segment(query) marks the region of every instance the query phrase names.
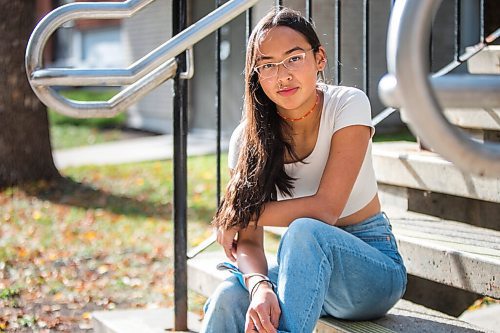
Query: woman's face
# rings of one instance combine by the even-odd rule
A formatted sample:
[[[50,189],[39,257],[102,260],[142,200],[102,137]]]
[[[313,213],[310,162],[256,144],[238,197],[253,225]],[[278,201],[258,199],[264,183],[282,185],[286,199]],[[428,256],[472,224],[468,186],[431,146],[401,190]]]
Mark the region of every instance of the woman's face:
[[[266,67],[277,67],[269,64],[272,63],[278,63],[285,60],[285,64],[289,66],[288,70],[283,64],[278,65],[274,75],[267,77],[263,75],[259,75],[259,82],[265,93],[277,106],[278,110],[292,110],[299,109],[304,105],[309,105],[311,100],[315,100],[316,96],[316,91],[317,73],[324,68],[326,61],[324,49],[321,46],[316,54],[311,50],[311,46],[305,37],[299,32],[291,28],[284,26],[278,26],[271,29],[264,34],[260,41],[256,57],[256,63],[255,67],[266,64]],[[300,56],[305,53],[305,56],[302,61]]]

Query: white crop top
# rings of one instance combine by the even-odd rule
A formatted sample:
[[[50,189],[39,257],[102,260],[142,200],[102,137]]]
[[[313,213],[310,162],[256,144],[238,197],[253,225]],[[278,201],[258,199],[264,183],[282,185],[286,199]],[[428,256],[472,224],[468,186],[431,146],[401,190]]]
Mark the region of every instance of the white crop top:
[[[304,159],[305,164],[300,162],[285,164],[285,169],[288,175],[295,178],[292,197],[282,196],[278,190],[278,200],[314,195],[318,190],[321,178],[329,156],[331,139],[335,132],[350,125],[365,125],[371,127],[371,137],[375,131],[371,119],[371,108],[368,98],[361,90],[350,87],[325,85],[318,86],[324,91],[324,101],[316,145],[310,155]],[[358,211],[368,204],[376,194],[378,189],[372,162],[372,147],[370,139],[364,160],[345,207],[340,218],[350,215]],[[242,122],[234,131],[231,137],[228,156],[228,162],[229,168],[234,169],[237,163],[245,121]]]

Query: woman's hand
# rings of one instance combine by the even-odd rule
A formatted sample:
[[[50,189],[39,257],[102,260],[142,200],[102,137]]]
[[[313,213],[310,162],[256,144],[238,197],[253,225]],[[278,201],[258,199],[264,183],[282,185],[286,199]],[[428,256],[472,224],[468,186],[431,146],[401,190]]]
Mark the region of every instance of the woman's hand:
[[[217,241],[223,248],[228,259],[234,262],[236,261],[236,257],[237,241],[235,237],[239,230],[239,227],[233,227],[229,229],[226,229],[219,227],[216,230]]]
[[[257,331],[261,333],[276,333],[279,325],[279,320],[281,312],[277,296],[272,289],[267,283],[262,283],[255,292],[246,315],[245,333],[249,333]]]

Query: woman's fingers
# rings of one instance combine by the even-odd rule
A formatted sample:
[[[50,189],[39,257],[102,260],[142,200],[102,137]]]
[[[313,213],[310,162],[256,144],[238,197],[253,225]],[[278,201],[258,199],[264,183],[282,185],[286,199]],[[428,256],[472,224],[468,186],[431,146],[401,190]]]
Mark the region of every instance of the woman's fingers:
[[[246,316],[245,329],[245,333],[249,333],[258,332],[258,330],[253,320],[250,316],[250,311],[248,311]]]
[[[223,248],[227,258],[234,262],[236,261],[236,249],[233,249],[233,241],[230,242],[224,241],[222,245]]]
[[[279,314],[278,317],[278,321],[274,324],[271,317],[271,308],[264,303],[254,308],[250,308],[247,313],[246,320],[245,329],[245,333],[249,332],[253,332],[257,331],[263,333],[276,333],[279,322]]]
[[[230,247],[224,246],[223,247],[225,253],[227,258],[232,261],[235,262],[237,260],[235,255],[235,251],[233,251],[232,246],[232,244]]]
[[[271,312],[269,307],[265,306],[264,306],[260,308],[258,306],[257,311],[257,315],[259,319],[259,322],[261,326],[264,330],[264,332],[273,333],[277,332],[275,327],[271,321]]]
[[[235,237],[238,232],[236,228],[232,228],[227,230],[219,228],[216,230],[217,234],[217,241],[223,248],[227,258],[234,262],[236,259],[236,242]]]
[[[269,314],[261,314],[257,311],[253,309],[250,309],[248,313],[249,315],[250,323],[249,327],[252,328],[253,326],[253,331],[251,330],[248,332],[254,332],[256,329],[258,332],[265,333],[276,333],[276,330],[272,325],[269,318]]]
[[[273,326],[274,327],[277,329],[279,326],[279,321],[281,313],[281,309],[280,308],[279,303],[277,303],[272,305],[271,310],[270,319]]]

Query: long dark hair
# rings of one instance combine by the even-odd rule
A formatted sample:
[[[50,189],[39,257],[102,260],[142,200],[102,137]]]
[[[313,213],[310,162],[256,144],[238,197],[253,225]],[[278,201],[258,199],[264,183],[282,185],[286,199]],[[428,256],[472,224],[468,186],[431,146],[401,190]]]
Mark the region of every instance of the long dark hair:
[[[303,35],[316,53],[321,45],[318,37],[311,23],[304,18],[299,12],[286,8],[273,10],[260,20],[250,35],[246,55],[244,111],[244,119],[245,125],[241,143],[238,161],[221,203],[213,221],[214,225],[228,229],[235,226],[245,228],[252,221],[256,221],[262,212],[262,205],[277,198],[276,187],[283,195],[292,195],[294,179],[286,173],[284,166],[285,151],[295,160],[299,159],[294,151],[288,125],[277,115],[275,103],[270,100],[261,87],[257,74],[254,70],[258,49],[258,45],[264,34],[274,27],[285,26],[293,29]]]

